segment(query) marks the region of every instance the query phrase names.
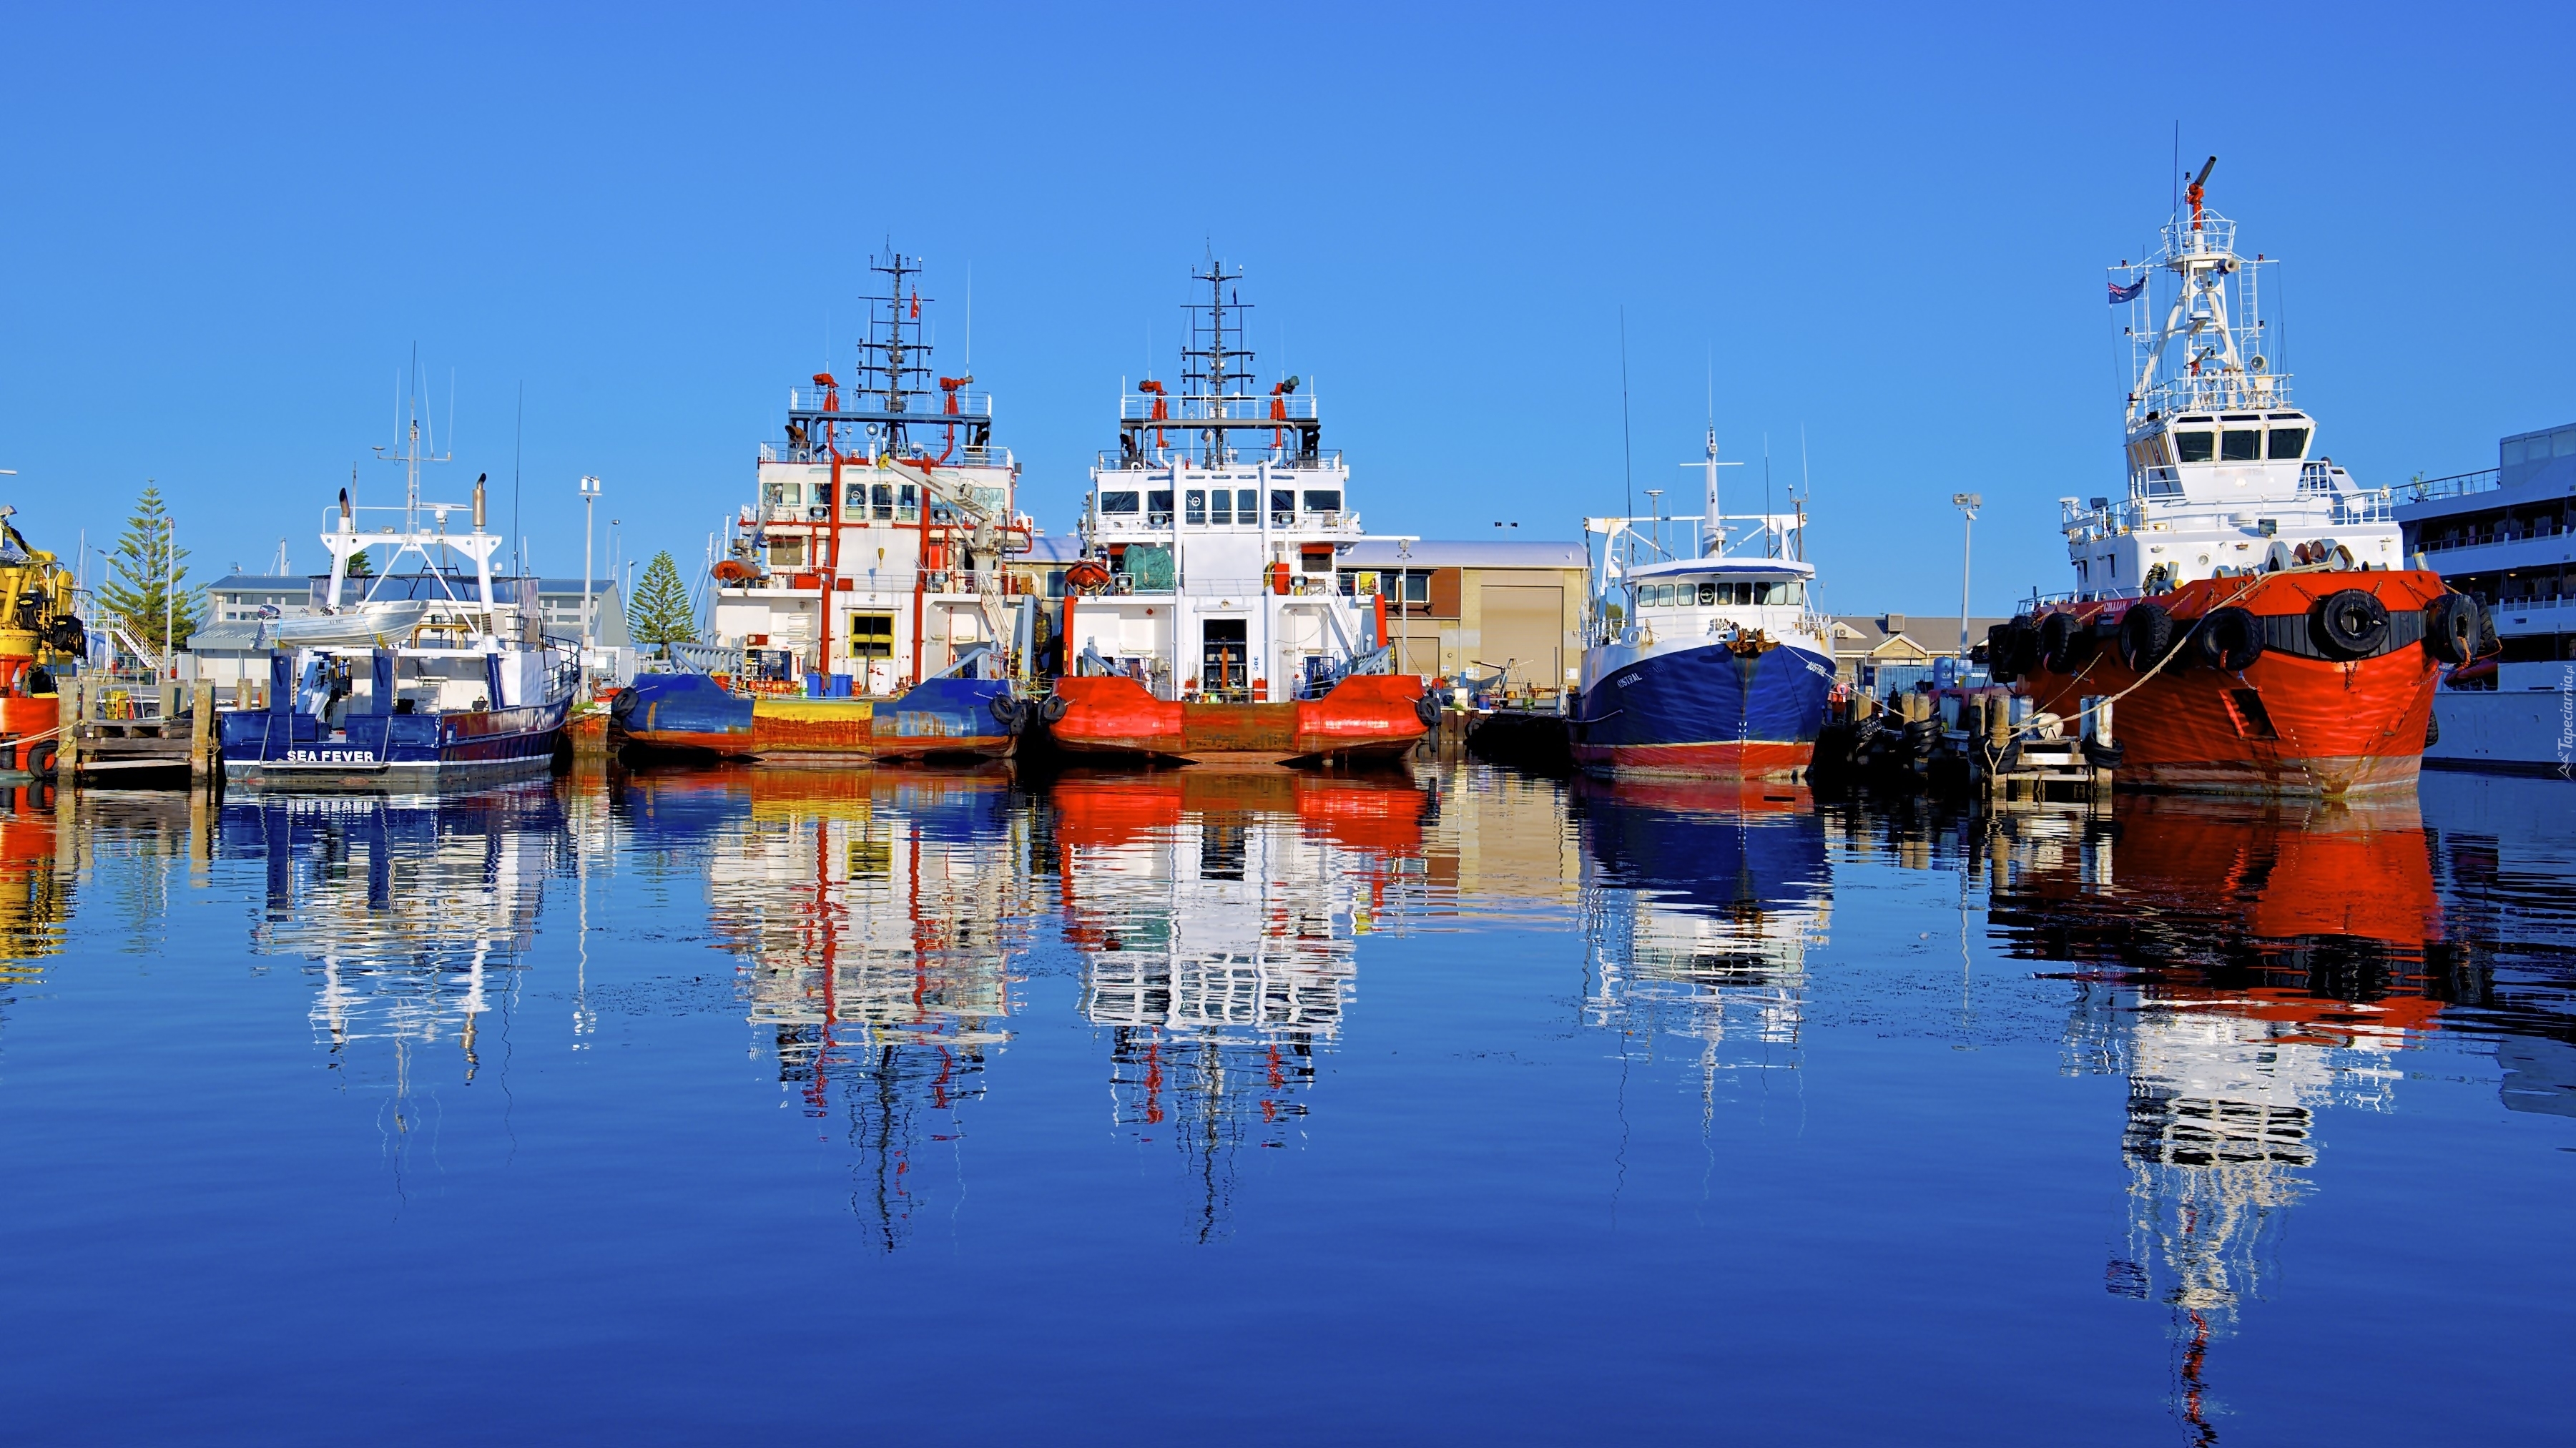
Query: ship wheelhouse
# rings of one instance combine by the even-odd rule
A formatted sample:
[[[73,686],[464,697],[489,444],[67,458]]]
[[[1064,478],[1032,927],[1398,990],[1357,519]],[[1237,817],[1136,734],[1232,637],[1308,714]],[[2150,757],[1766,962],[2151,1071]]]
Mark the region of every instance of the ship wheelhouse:
[[[1753,629],[1776,635],[1796,630],[1807,618],[1813,565],[1794,559],[1717,557],[1680,560],[1638,567],[1625,580],[1623,633],[1632,644],[1679,637],[1720,636]]]

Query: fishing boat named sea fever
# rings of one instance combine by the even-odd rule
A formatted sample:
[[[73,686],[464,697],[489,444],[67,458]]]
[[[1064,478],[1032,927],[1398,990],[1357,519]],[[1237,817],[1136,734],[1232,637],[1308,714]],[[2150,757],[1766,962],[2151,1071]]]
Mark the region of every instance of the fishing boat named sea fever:
[[[888,282],[872,306],[856,372],[848,385],[829,371],[790,391],[784,440],[761,444],[754,503],[741,509],[726,557],[714,565],[713,643],[671,650],[687,671],[642,675],[612,703],[611,736],[619,745],[777,761],[832,762],[942,754],[1008,755],[1028,715],[1011,677],[1027,668],[1037,603],[1001,565],[1006,555],[1027,551],[1032,525],[1014,509],[1018,463],[992,440],[992,399],[968,375],[938,377],[934,406],[917,258],[894,252],[870,263]]]
[[[1121,397],[1120,453],[1097,460],[1081,526],[1083,556],[1069,567],[1056,632],[1064,667],[1040,709],[1054,746],[1095,758],[1269,764],[1396,756],[1424,738],[1435,715],[1419,676],[1390,674],[1384,597],[1341,592],[1338,552],[1365,538],[1340,454],[1324,451],[1316,397],[1293,376],[1259,394],[1242,334],[1242,305],[1229,287],[1241,274],[1214,262],[1193,277],[1207,286],[1207,301],[1194,304],[1178,393],[1149,378]]]
[[[407,791],[474,785],[546,771],[556,755],[578,686],[579,666],[571,643],[542,637],[534,578],[494,578],[491,562],[504,539],[485,530],[485,485],[478,477],[470,506],[471,530],[451,533],[450,522],[466,505],[422,501],[419,493],[420,429],[415,420],[406,452],[407,498],[400,508],[356,509],[346,489],[320,538],[333,560],[318,614],[270,624],[270,674],[264,705],[221,711],[220,742],[227,780],[252,787]],[[363,553],[378,571],[372,579],[350,577],[351,560]],[[383,527],[361,528],[361,513],[387,516]],[[417,572],[398,572],[406,556],[418,557]],[[362,583],[365,592],[344,602],[344,590]]]
[[[1591,637],[1583,657],[1569,748],[1576,763],[1590,772],[1625,776],[1789,779],[1801,775],[1810,762],[1835,674],[1824,621],[1812,610],[1813,565],[1803,558],[1804,510],[1728,517],[1720,510],[1717,439],[1712,425],[1706,444],[1705,514],[1699,519],[1587,518],[1586,531],[1604,538]],[[1697,556],[1666,557],[1661,533],[1668,528],[1696,541]],[[1730,548],[1729,525],[1745,525],[1741,552]],[[1603,604],[1617,590],[1617,614]]]
[[[2288,376],[2263,354],[2256,279],[2269,261],[2234,253],[2234,223],[2203,206],[2213,158],[2187,190],[2188,211],[2169,218],[2154,257],[2112,270],[2111,302],[2129,307],[2134,375],[2126,401],[2128,496],[2060,501],[2076,586],[1991,631],[1987,646],[1993,673],[2063,720],[2094,717],[2093,756],[2119,765],[2121,781],[2151,788],[2329,796],[2414,785],[2427,741],[2439,665],[2468,659],[2486,626],[2476,600],[2450,590],[2435,572],[2405,568],[2388,490],[2366,490],[2315,449],[2316,421],[2289,399]],[[2098,728],[2103,703],[2113,705],[2109,742]]]

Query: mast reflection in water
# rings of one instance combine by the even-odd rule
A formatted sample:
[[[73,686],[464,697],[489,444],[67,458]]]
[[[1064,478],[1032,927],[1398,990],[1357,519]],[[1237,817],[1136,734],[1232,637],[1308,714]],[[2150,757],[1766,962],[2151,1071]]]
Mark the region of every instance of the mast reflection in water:
[[[2393,1061],[2454,1002],[2482,994],[2474,968],[2445,943],[2427,833],[2412,797],[2357,806],[2270,807],[2123,796],[2112,820],[2023,822],[2028,834],[1994,837],[1992,921],[2013,955],[2079,965],[2065,1048],[2070,1069],[2128,1077],[2128,1113],[2121,1146],[2129,1171],[2127,1238],[2105,1272],[2111,1293],[2167,1303],[2175,1315],[2177,1408],[2197,1436],[2209,1440],[2208,1367],[2212,1343],[2232,1331],[2242,1302],[2264,1295],[2287,1210],[2312,1189],[2325,1109],[2391,1110],[2402,1071]]]
[[[1174,1142],[1188,1167],[1193,1231],[1205,1241],[1226,1228],[1241,1144],[1283,1148],[1307,1115],[1318,1055],[1334,1038],[1355,988],[1357,937],[1402,927],[1434,798],[1404,775],[1183,771],[1147,775],[1064,777],[1048,791],[1066,936],[1082,955],[1084,1017],[1109,1029],[1113,1121],[1141,1143]]]
[[[1696,1042],[1705,1094],[1722,1070],[1794,1066],[1800,1030],[1807,955],[1828,940],[1831,905],[1825,829],[1807,789],[1759,782],[1681,783],[1579,781],[1584,857],[1584,917],[1594,977],[1584,1006],[1587,1024],[1640,1038],[1650,1055],[1657,1035]]]
[[[961,1104],[982,1098],[989,1056],[1010,1039],[1015,964],[1027,954],[1033,903],[1030,822],[1003,772],[805,771],[771,768],[635,776],[618,797],[641,848],[701,862],[716,941],[740,959],[739,989],[750,1020],[806,1116],[838,1121],[853,1156],[851,1209],[890,1251],[904,1242],[921,1197],[914,1176],[926,1144],[962,1142]]]

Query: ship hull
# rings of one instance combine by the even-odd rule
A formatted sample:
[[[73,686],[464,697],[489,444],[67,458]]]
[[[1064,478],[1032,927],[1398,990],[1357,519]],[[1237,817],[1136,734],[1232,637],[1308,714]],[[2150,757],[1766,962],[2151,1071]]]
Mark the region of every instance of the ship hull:
[[[1007,682],[955,679],[925,681],[896,700],[740,697],[699,675],[643,675],[612,706],[612,743],[637,750],[801,764],[854,764],[939,756],[1006,757],[1014,751],[1018,738],[996,704],[1017,711]]]
[[[349,715],[340,730],[325,730],[313,715],[280,710],[229,710],[219,716],[219,728],[227,783],[254,789],[409,792],[473,787],[545,773],[556,757],[571,704],[569,698],[552,703],[448,714]]]
[[[1608,645],[1591,650],[1570,748],[1575,764],[1591,773],[1646,778],[1795,779],[1809,767],[1832,683],[1832,663],[1812,649],[1786,643],[1752,655],[1738,655],[1720,643],[1678,648]]]
[[[2085,640],[2059,671],[2042,666],[2015,684],[2039,708],[2075,719],[2087,700],[2120,696],[2112,714],[2120,783],[2147,789],[2234,795],[2348,797],[2409,789],[2421,770],[2440,667],[2421,645],[2421,610],[2447,588],[2428,571],[2291,573],[2198,581],[2159,598],[2070,605],[2043,611],[2073,613]],[[2381,652],[2357,659],[2324,658],[2310,638],[2309,613],[2320,600],[2347,588],[2373,592],[2388,611],[2390,626]],[[2247,667],[2228,671],[2200,659],[2191,629],[2215,608],[2243,607],[2260,622],[2267,646]],[[2179,643],[2173,661],[2145,680],[2121,658],[2110,633],[2143,601],[2169,611]]]
[[[1430,727],[1421,712],[1422,684],[1414,675],[1370,675],[1345,678],[1320,699],[1280,703],[1194,703],[1157,699],[1138,681],[1123,676],[1059,678],[1049,710],[1058,716],[1046,726],[1052,744],[1070,753],[1106,758],[1204,764],[1280,764],[1323,759],[1388,759],[1400,757],[1427,736]]]

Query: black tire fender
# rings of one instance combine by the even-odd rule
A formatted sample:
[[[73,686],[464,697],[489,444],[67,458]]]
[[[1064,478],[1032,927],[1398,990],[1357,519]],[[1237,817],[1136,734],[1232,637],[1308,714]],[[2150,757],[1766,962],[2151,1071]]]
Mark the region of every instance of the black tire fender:
[[[2122,659],[2132,670],[2143,674],[2166,656],[2172,649],[2175,639],[2174,621],[2170,612],[2161,605],[2151,602],[2138,602],[2129,608],[2120,622],[2119,647]]]
[[[2195,633],[2196,650],[2200,661],[2226,672],[2241,672],[2260,658],[2264,651],[2264,631],[2260,620],[2248,610],[2232,605],[2213,609],[2201,619]]]
[[[25,772],[40,780],[50,780],[55,777],[57,766],[57,746],[52,740],[43,740],[27,747],[21,758],[21,765]]]
[[[2447,593],[2426,604],[2423,610],[2422,644],[2426,652],[2438,662],[2456,666],[2470,661],[2477,653],[2485,628],[2481,607],[2475,598],[2461,593]]]
[[[2308,612],[2312,641],[2329,660],[2354,660],[2380,653],[2391,631],[2388,610],[2373,592],[2347,587],[2314,603]]]
[[[2040,664],[2050,672],[2060,674],[2071,673],[2073,649],[2079,630],[2079,624],[2072,614],[2055,611],[2038,624],[2037,646]]]
[[[1437,728],[1440,716],[1440,705],[1435,696],[1426,693],[1415,701],[1415,713],[1425,728]]]
[[[1038,705],[1039,718],[1045,723],[1051,725],[1061,720],[1070,706],[1062,695],[1050,692]]]
[[[2014,667],[2013,626],[2009,622],[1989,625],[1986,648],[1989,675],[1995,682],[2009,684],[2019,678],[2019,671]]]

